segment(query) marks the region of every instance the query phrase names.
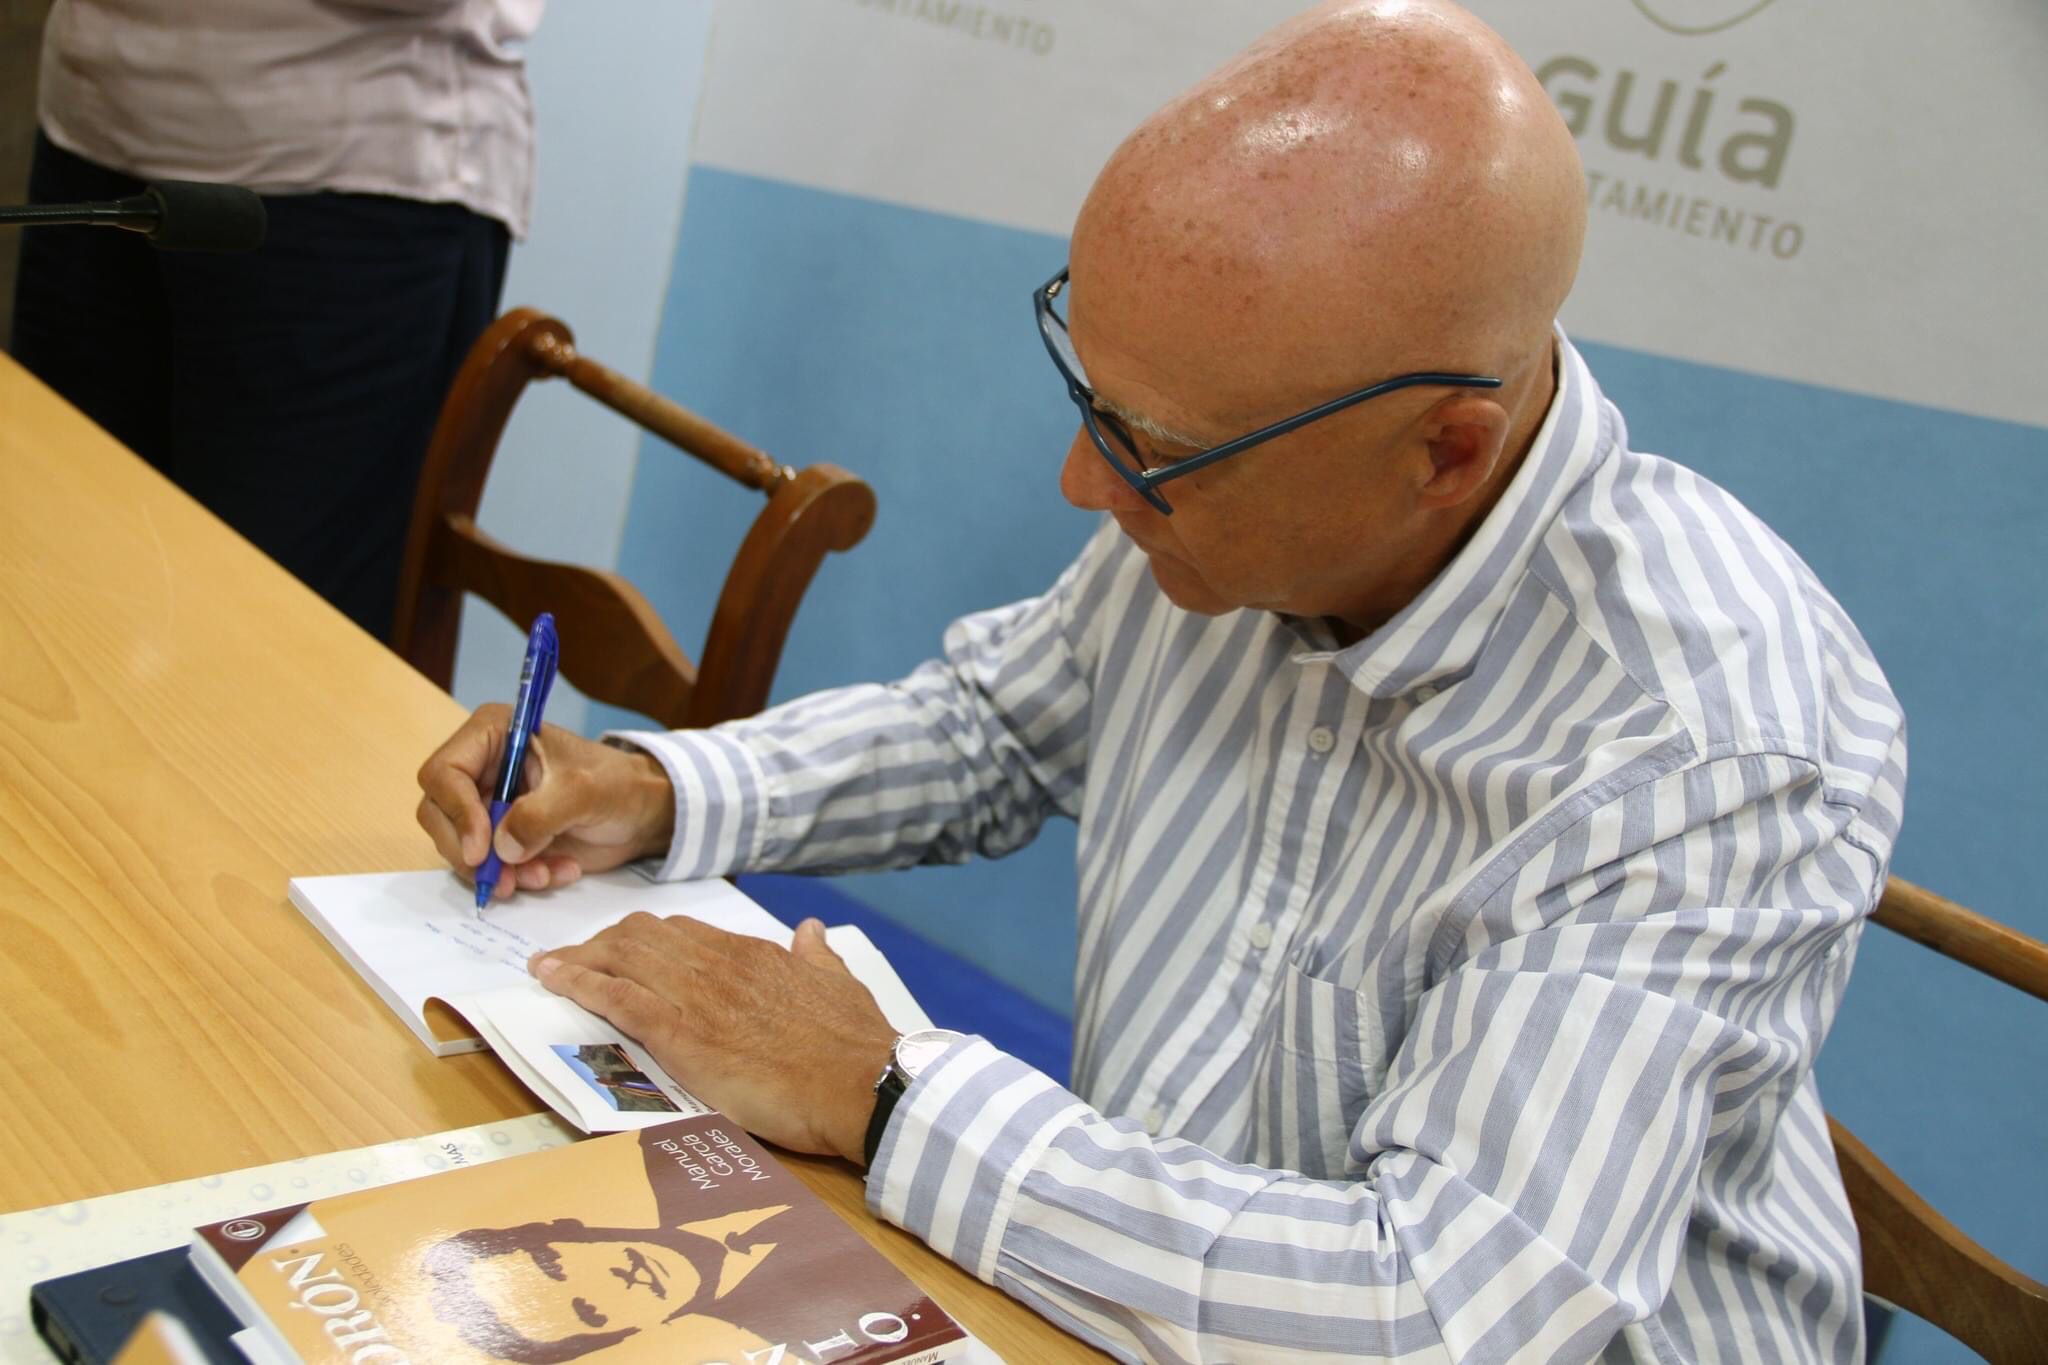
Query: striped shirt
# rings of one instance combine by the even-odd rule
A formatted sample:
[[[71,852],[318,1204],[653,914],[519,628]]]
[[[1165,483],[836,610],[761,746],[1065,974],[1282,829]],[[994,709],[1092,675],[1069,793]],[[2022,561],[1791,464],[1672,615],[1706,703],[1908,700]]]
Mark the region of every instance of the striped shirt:
[[[1522,467],[1473,537],[1418,599],[1373,634],[1343,649],[1316,624],[1250,610],[1204,618],[1172,607],[1112,523],[1044,596],[958,621],[938,659],[897,684],[836,689],[701,734],[632,734],[669,768],[682,812],[664,875],[891,867],[1010,852],[1055,814],[1078,821],[1079,947],[1072,1091],[976,1037],[954,1045],[902,1097],[867,1180],[870,1208],[1061,1325],[1121,1357],[1164,1361],[1857,1360],[1863,1351],[1858,1249],[1812,1074],[1900,825],[1905,765],[1902,715],[1863,639],[1799,558],[1724,491],[1680,466],[1629,450],[1621,416],[1561,339],[1558,394]]]

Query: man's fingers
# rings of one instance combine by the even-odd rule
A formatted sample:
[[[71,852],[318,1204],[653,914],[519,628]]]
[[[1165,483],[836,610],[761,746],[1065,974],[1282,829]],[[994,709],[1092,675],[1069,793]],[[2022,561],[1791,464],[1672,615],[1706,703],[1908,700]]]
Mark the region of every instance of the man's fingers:
[[[452,768],[467,775],[476,786],[488,780],[509,716],[509,708],[501,703],[492,703],[479,707],[423,764],[418,778],[424,788],[430,770]]]
[[[489,815],[482,797],[474,783],[458,769],[444,766],[421,770],[421,781],[425,799],[435,805],[449,821],[457,841],[456,856],[449,861],[472,867],[481,862],[488,848]]]
[[[494,845],[502,861],[524,863],[544,851],[558,834],[589,821],[593,813],[593,785],[582,774],[567,770],[549,776],[544,771],[542,780],[512,802],[499,822]]]
[[[666,1044],[673,1047],[676,1015],[674,1007],[640,983],[581,965],[558,953],[538,955],[532,966],[533,975],[543,986],[600,1016],[631,1037],[650,1046]]]
[[[507,865],[508,875],[516,875],[519,890],[536,891],[567,886],[580,878],[581,868],[574,858],[567,855],[549,854],[535,857],[522,864]]]
[[[753,958],[757,953],[782,959],[784,953],[770,942],[729,932],[685,916],[665,918],[637,911],[582,944],[552,950],[548,955],[603,974],[632,981],[665,1000],[677,1003],[679,1016],[685,1003],[701,1025],[713,1001],[728,1000],[736,983],[760,979],[765,964]]]
[[[698,923],[682,918],[669,922],[643,912],[636,912],[582,944],[554,950],[550,955],[605,974],[629,979],[664,996],[676,996],[678,983],[692,977],[709,958],[699,946],[692,943],[684,926]]]
[[[416,778],[426,798],[447,817],[455,833],[459,858],[446,853],[451,863],[472,867],[481,862],[487,850],[489,819],[481,790],[490,778],[509,712],[502,704],[481,706],[422,766]]]
[[[431,838],[439,855],[453,867],[466,872],[473,869],[466,857],[459,834],[451,819],[430,798],[423,796],[416,810],[416,820]]]
[[[564,887],[576,881],[581,876],[581,867],[572,856],[559,854],[546,854],[531,859],[517,868],[520,890],[533,891]]]
[[[653,947],[657,957],[694,958],[701,953],[718,951],[728,940],[738,940],[745,937],[686,915],[658,916],[644,910],[634,912],[600,930],[581,947],[586,949],[620,945],[627,940],[637,941],[624,948],[626,952],[637,952],[643,948]]]
[[[852,975],[844,962],[828,942],[823,921],[809,917],[798,925],[793,935],[791,951],[800,959],[812,964],[826,967],[847,975]]]

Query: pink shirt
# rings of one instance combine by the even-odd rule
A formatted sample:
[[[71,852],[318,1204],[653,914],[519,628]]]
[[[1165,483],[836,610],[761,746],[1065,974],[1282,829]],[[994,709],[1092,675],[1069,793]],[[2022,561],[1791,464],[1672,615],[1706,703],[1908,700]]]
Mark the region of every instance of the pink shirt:
[[[49,16],[41,61],[39,119],[53,142],[92,161],[139,176],[240,184],[267,193],[355,191],[462,204],[524,235],[532,208],[534,147],[532,104],[524,73],[523,48],[539,21],[545,0],[57,0]]]

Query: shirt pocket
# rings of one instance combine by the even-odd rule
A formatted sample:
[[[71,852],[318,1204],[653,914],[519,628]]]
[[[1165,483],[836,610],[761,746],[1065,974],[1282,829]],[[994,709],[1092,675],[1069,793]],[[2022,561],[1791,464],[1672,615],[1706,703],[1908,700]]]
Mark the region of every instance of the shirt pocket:
[[[1259,1067],[1256,1132],[1262,1162],[1297,1170],[1316,1178],[1337,1178],[1361,1171],[1349,1158],[1351,1131],[1383,1082],[1387,1064],[1380,1017],[1354,987],[1316,976],[1290,962],[1284,969],[1271,1017],[1273,1026]]]

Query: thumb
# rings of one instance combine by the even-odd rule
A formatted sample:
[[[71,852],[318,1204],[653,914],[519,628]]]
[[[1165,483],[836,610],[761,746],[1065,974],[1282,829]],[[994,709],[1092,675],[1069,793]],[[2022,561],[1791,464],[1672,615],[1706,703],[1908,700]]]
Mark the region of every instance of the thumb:
[[[576,784],[565,781],[543,782],[511,803],[499,824],[493,845],[501,860],[507,863],[523,863],[544,851],[556,836],[584,822],[588,817],[583,790]]]
[[[850,976],[851,972],[827,941],[825,927],[820,919],[808,918],[799,924],[793,936],[791,950],[794,956],[813,965],[827,967]]]

